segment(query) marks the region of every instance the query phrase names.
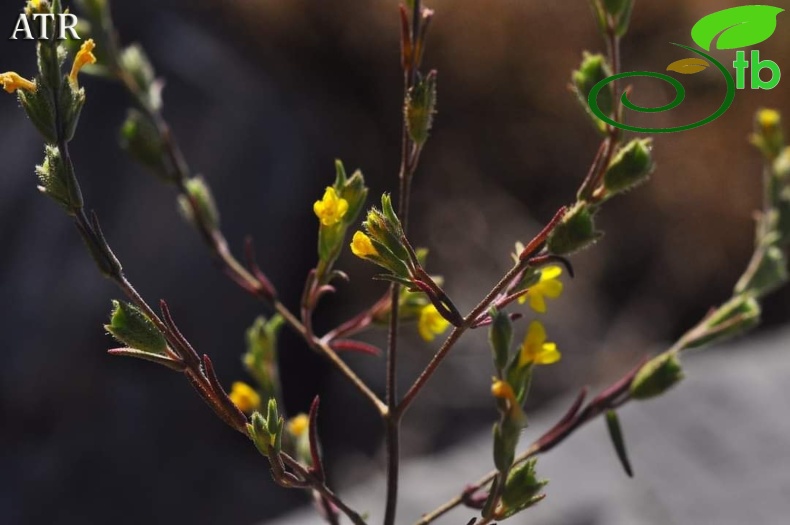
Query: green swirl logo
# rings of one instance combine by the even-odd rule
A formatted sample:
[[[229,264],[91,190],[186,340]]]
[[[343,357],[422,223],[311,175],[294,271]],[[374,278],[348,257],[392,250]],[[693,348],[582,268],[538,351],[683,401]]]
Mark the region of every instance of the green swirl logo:
[[[733,65],[736,70],[735,78],[724,65],[705,52],[682,44],[673,44],[698,56],[674,61],[666,70],[687,75],[705,71],[712,63],[725,79],[726,91],[723,101],[714,113],[693,123],[666,128],[633,126],[615,120],[601,109],[598,103],[599,94],[611,83],[621,79],[640,77],[656,78],[674,87],[675,97],[670,103],[656,107],[645,107],[633,103],[625,91],[620,98],[624,108],[641,113],[657,113],[671,110],[679,106],[685,99],[685,89],[679,81],[668,74],[646,71],[624,72],[607,77],[593,86],[588,96],[588,103],[593,114],[607,124],[624,130],[643,133],[668,133],[690,130],[709,123],[723,115],[733,103],[737,89],[745,89],[747,72],[751,68],[751,89],[771,89],[777,85],[782,75],[777,64],[769,60],[760,60],[758,50],[751,51],[751,60],[747,60],[745,51],[738,51]],[[775,32],[777,15],[785,9],[764,5],[748,5],[723,10],[708,15],[697,22],[692,29],[691,37],[698,46],[709,51],[715,40],[717,49],[735,49],[754,45],[766,40]],[[772,79],[766,81],[761,78],[760,71],[769,68]]]

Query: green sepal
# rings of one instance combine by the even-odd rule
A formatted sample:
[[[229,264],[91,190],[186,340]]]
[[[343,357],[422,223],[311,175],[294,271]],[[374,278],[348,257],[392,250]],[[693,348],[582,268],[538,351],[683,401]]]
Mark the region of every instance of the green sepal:
[[[160,84],[156,82],[154,69],[143,48],[137,44],[133,44],[123,49],[120,55],[119,62],[120,67],[125,71],[134,82],[141,95],[141,100],[147,108],[156,111],[160,110],[162,105]]]
[[[43,83],[40,77],[36,79],[37,88],[35,92],[30,92],[23,90],[17,90],[17,95],[20,103],[33,124],[42,135],[45,141],[50,144],[56,144],[58,140],[57,134],[56,117],[53,101],[54,97],[51,89]]]
[[[142,311],[132,304],[114,300],[110,323],[104,327],[116,340],[129,347],[144,352],[160,355],[166,355],[167,342],[164,336],[154,324]]]
[[[185,195],[179,195],[179,202],[180,208],[185,218],[191,222],[195,222],[204,224],[211,228],[215,229],[219,227],[219,213],[210,189],[206,182],[202,176],[196,176],[186,181],[185,186],[187,192],[192,198],[197,205],[197,210],[193,209],[190,199]],[[200,221],[194,215],[195,211],[200,214]]]
[[[159,131],[153,122],[141,112],[135,109],[130,109],[127,113],[127,117],[121,128],[120,135],[120,145],[131,157],[153,172],[157,177],[167,182],[173,182],[174,174],[166,161],[165,148]]]
[[[83,88],[76,88],[72,86],[67,77],[64,77],[62,85],[60,89],[60,100],[58,105],[61,115],[62,121],[61,135],[66,142],[70,142],[74,137],[81,113],[86,100],[85,92]]]
[[[698,348],[730,339],[735,336],[743,334],[760,324],[761,307],[755,298],[745,295],[738,295],[720,307],[705,320],[705,331],[696,337],[685,342],[684,348]]]
[[[251,415],[251,423],[247,423],[247,431],[254,444],[261,454],[268,457],[273,449],[273,445],[276,441],[276,438],[269,433],[266,420],[257,410]]]
[[[512,435],[504,433],[502,428],[499,424],[495,424],[493,428],[493,454],[495,467],[501,472],[506,472],[512,464],[515,456],[514,452],[518,439],[514,440]]]
[[[590,117],[598,130],[602,131],[606,129],[606,125],[591,112],[588,100],[589,95],[593,87],[601,81],[612,75],[611,69],[605,57],[600,54],[592,54],[585,51],[579,68],[572,73],[572,86],[577,98],[585,111]],[[598,106],[605,115],[611,115],[614,107],[614,92],[611,84],[602,89],[598,96]]]
[[[533,458],[522,463],[514,467],[509,473],[502,492],[502,502],[505,508],[516,508],[522,510],[535,502],[535,497],[539,495],[540,491],[548,484],[548,480],[537,479],[535,468],[538,459]]]
[[[436,104],[437,94],[437,71],[431,71],[423,79],[419,74],[414,86],[409,89],[406,99],[404,112],[406,125],[411,138],[418,146],[422,146],[427,140],[432,127]]]
[[[333,187],[338,197],[345,200],[348,204],[348,209],[340,221],[335,224],[329,226],[322,224],[319,220],[318,249],[319,263],[317,269],[317,276],[322,285],[331,281],[332,269],[345,244],[348,228],[356,222],[367,198],[368,191],[362,173],[358,170],[349,178],[341,161],[335,160],[336,177]]]
[[[277,313],[268,321],[263,317],[258,317],[246,333],[247,350],[242,359],[245,369],[255,380],[260,388],[265,404],[271,398],[277,399],[280,389],[279,375],[277,365],[277,340],[279,332],[284,324],[284,319]]]
[[[37,45],[37,60],[39,72],[40,84],[47,87],[53,92],[59,89],[62,79],[62,66],[66,58],[66,53],[65,49],[53,40],[40,40]],[[50,36],[54,35],[54,24],[49,27],[48,32]],[[39,27],[38,23],[33,24],[31,18],[31,27]]]
[[[57,147],[47,145],[45,149],[45,158],[43,164],[35,167],[40,183],[38,189],[61,205],[69,215],[74,215],[83,205],[83,201],[81,191],[71,166],[64,162]]]
[[[661,395],[683,379],[684,375],[682,367],[676,352],[669,352],[660,355],[652,359],[642,366],[634,377],[630,387],[630,394],[632,398],[639,400],[643,400],[652,398]]]
[[[512,323],[507,313],[492,309],[490,313],[492,320],[489,332],[489,342],[492,352],[495,367],[500,374],[506,368],[508,361],[513,338],[513,334]]]
[[[603,234],[595,229],[593,208],[584,201],[579,201],[570,208],[548,237],[547,242],[547,247],[550,252],[559,255],[567,255],[581,250],[594,244]]]
[[[603,182],[608,193],[617,194],[630,190],[647,181],[654,168],[651,152],[653,140],[649,139],[636,139],[631,141],[619,150],[612,160],[604,173]]]

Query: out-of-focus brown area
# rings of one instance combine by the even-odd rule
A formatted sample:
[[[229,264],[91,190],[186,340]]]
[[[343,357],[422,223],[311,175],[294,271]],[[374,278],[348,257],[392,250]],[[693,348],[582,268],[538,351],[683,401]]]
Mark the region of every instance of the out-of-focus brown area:
[[[100,325],[116,292],[98,277],[65,216],[34,192],[33,163],[40,162],[40,141],[9,97],[0,110],[8,126],[0,139],[4,163],[0,208],[4,253],[0,269],[9,364],[2,377],[3,449],[3,505],[14,523],[139,522],[253,523],[301,499],[271,486],[263,459],[214,420],[179,377],[151,366],[105,357]],[[365,173],[374,203],[383,191],[396,191],[402,100],[396,1],[205,1],[117,3],[112,7],[124,42],[140,41],[167,82],[164,109],[194,170],[205,175],[215,191],[228,239],[238,249],[245,234],[254,235],[262,264],[289,305],[296,305],[304,276],[315,259],[315,221],[310,205],[332,181],[335,157]],[[472,307],[509,267],[513,243],[528,240],[560,205],[572,202],[600,140],[567,86],[583,50],[604,51],[586,2],[437,0],[425,64],[439,71],[439,112],[414,185],[412,241],[431,250],[428,269],[446,276],[447,290],[464,311]],[[577,276],[543,318],[565,356],[561,364],[539,372],[529,408],[562,391],[609,379],[673,338],[729,294],[752,251],[753,211],[760,206],[761,159],[747,142],[755,109],[771,105],[790,115],[786,79],[771,91],[740,90],[731,109],[717,121],[692,131],[655,137],[656,172],[650,183],[605,205],[599,225],[607,234],[595,247],[573,258]],[[188,337],[213,358],[225,383],[244,377],[239,361],[243,330],[262,310],[214,271],[196,235],[176,216],[172,193],[121,156],[115,136],[129,102],[117,86],[87,79],[89,101],[73,151],[86,194],[131,277],[150,301],[166,296]],[[362,399],[295,337],[286,334],[281,348],[287,410],[304,411],[315,394],[323,396],[321,426],[335,482],[341,487],[381,467],[379,424]],[[482,331],[460,345],[406,418],[404,448],[406,455],[427,454],[492,421],[489,354]],[[689,29],[701,16],[735,2],[637,2],[631,30],[623,45],[623,69],[659,71],[686,54],[669,42],[690,43]],[[368,281],[375,271],[346,253],[340,264],[353,278],[320,308],[317,330],[328,329],[378,297],[385,285]],[[649,123],[668,126],[693,121],[716,110],[725,88],[712,71],[687,79],[687,101],[674,112],[653,116]],[[400,375],[406,388],[435,350],[407,327]],[[781,14],[777,33],[759,47],[762,56],[790,68],[790,15]],[[31,72],[33,49],[19,42],[0,45],[0,57],[21,72]],[[765,303],[766,330],[787,320],[790,293],[782,290]],[[379,391],[383,391],[383,362],[353,355],[348,361]],[[634,102],[659,106],[673,96],[665,86],[639,81]],[[733,52],[716,54],[727,65]],[[383,344],[383,333],[369,338]]]

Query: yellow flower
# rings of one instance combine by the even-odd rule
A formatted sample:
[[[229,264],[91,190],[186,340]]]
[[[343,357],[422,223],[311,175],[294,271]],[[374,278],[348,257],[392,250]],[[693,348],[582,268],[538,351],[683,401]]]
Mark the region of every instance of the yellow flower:
[[[94,39],[89,39],[83,43],[76,55],[74,61],[69,77],[70,82],[74,88],[78,87],[77,77],[80,70],[86,65],[91,64],[95,64],[97,60],[95,56],[92,52],[95,47]]]
[[[378,252],[369,237],[361,231],[357,231],[354,235],[350,246],[353,254],[361,258],[378,255]]]
[[[450,324],[446,319],[444,319],[433,304],[428,304],[421,309],[418,321],[418,331],[420,335],[425,341],[429,342],[435,339],[436,335],[442,334],[448,328]]]
[[[775,128],[779,123],[781,118],[779,112],[773,109],[760,109],[757,114],[757,121],[760,126],[765,129]]]
[[[561,358],[561,354],[557,349],[556,343],[546,341],[547,336],[544,326],[538,321],[533,321],[529,326],[526,336],[520,350],[519,365],[522,366],[532,363],[539,365],[546,365],[555,363]]]
[[[243,382],[233,382],[229,396],[232,402],[243,412],[248,414],[259,408],[261,404],[261,399],[258,393],[250,386]]]
[[[549,298],[554,299],[560,296],[563,290],[563,284],[558,278],[562,273],[562,268],[554,265],[544,267],[539,270],[540,277],[539,281],[530,287],[525,294],[519,298],[519,303],[522,304],[528,300],[531,308],[535,311],[541,313],[545,313],[547,309],[545,298]]]
[[[299,438],[307,432],[309,427],[309,417],[305,414],[302,413],[290,419],[287,423],[287,428],[288,432],[296,438]]]
[[[3,89],[9,93],[14,93],[17,89],[21,89],[33,92],[37,90],[36,82],[25,79],[15,72],[11,71],[4,73],[0,73],[0,84],[2,84]]]
[[[338,223],[348,211],[349,205],[347,200],[339,197],[333,187],[327,187],[322,200],[316,201],[313,208],[315,213],[324,226],[332,226]]]

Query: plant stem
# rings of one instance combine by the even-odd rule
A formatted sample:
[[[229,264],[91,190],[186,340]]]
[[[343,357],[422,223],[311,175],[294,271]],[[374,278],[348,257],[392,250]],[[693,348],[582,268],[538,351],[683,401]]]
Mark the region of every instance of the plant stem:
[[[290,326],[300,335],[305,338],[310,346],[324,355],[330,360],[340,372],[348,378],[351,382],[374,406],[383,417],[387,415],[389,411],[387,405],[381,401],[378,397],[362,380],[338,355],[329,345],[328,343],[315,336],[309,336],[306,327],[293,314],[288,308],[276,299],[273,304],[276,312],[280,314],[289,326]]]
[[[356,525],[367,525],[362,516],[347,505],[323,482],[296,460],[284,452],[280,452],[280,456],[284,464],[292,469],[310,485],[310,487],[317,491],[320,495],[333,504],[339,509]]]
[[[190,175],[190,170],[168,124],[160,111],[150,107],[147,103],[136,81],[120,69],[115,72],[116,76],[132,96],[139,107],[155,125],[163,143],[165,152],[175,172],[174,183],[179,194],[187,198],[194,218],[195,227],[218,265],[228,277],[243,289],[260,300],[270,302],[272,307],[285,319],[290,328],[303,337],[310,347],[325,356],[373,405],[381,415],[385,415],[387,410],[384,404],[361,379],[337,354],[327,343],[315,337],[296,316],[274,297],[267,297],[262,281],[251,273],[231,252],[226,239],[221,230],[208,223],[205,216],[199,211],[199,205],[187,190],[186,183]]]
[[[386,401],[389,412],[385,420],[385,435],[387,460],[386,495],[384,525],[394,525],[397,511],[400,453],[400,429],[401,415],[396,409],[398,403],[397,380],[397,370],[400,284],[393,283],[390,290],[391,297],[390,318],[387,351],[386,392]],[[404,233],[408,233],[411,185],[418,161],[420,148],[411,140],[404,113],[402,119],[401,161],[399,172],[399,196],[398,215],[401,221]],[[407,104],[410,91],[414,85],[417,65],[412,51],[412,60],[404,69],[403,105]],[[413,5],[411,37],[412,46],[416,46],[416,41],[420,36],[420,25],[422,17],[421,0],[415,0]]]

